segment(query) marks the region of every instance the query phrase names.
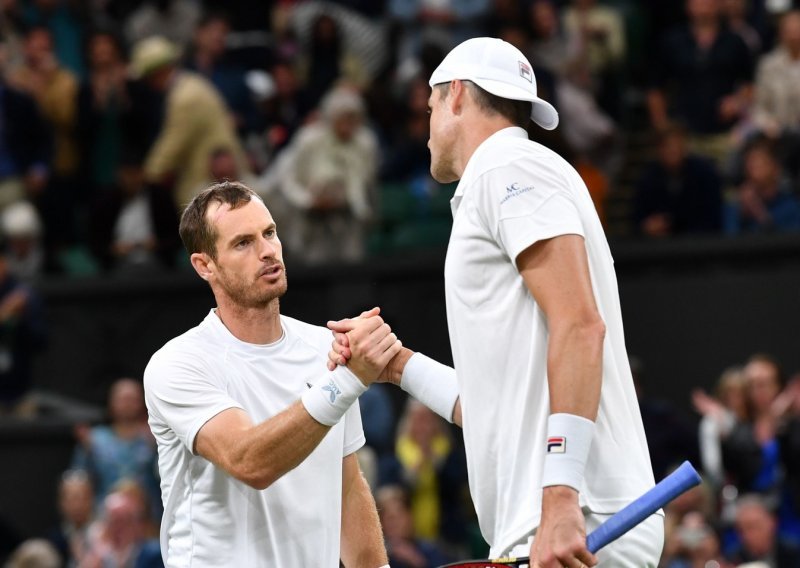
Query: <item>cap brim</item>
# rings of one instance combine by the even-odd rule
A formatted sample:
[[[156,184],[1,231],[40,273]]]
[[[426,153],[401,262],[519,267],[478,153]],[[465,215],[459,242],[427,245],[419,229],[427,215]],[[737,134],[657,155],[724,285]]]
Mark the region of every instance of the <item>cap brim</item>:
[[[528,101],[532,103],[532,108],[531,119],[541,127],[547,130],[552,130],[556,128],[559,122],[558,114],[554,107],[549,103],[539,98],[529,91],[508,84],[504,82],[485,79],[472,80],[483,89],[499,97],[515,100]]]

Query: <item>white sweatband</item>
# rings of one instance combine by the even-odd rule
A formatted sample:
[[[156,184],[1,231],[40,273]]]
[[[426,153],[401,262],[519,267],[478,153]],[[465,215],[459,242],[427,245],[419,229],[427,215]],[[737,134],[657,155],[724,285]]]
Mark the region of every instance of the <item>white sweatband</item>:
[[[420,353],[414,353],[406,363],[401,378],[400,387],[409,394],[449,422],[453,422],[453,412],[459,393],[455,370],[439,363]]]
[[[309,414],[320,423],[327,426],[333,426],[341,419],[356,399],[368,389],[348,368],[338,365],[335,370],[321,377],[302,395],[301,400]]]
[[[569,486],[577,491],[581,492],[584,476],[584,472],[595,431],[595,423],[587,418],[571,414],[559,413],[550,415],[548,419],[546,450],[542,482],[542,487],[561,485]]]

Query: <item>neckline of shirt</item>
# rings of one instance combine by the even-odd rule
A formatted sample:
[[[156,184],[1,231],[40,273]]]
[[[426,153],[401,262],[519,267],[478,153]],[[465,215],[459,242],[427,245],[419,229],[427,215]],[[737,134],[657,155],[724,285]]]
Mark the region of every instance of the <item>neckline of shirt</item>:
[[[227,345],[229,347],[248,354],[257,355],[263,355],[269,353],[274,353],[283,349],[287,342],[287,331],[282,316],[280,322],[282,334],[280,338],[272,343],[264,344],[256,344],[243,341],[232,334],[222,321],[216,312],[216,308],[212,308],[206,317],[205,321],[215,333],[219,335]]]

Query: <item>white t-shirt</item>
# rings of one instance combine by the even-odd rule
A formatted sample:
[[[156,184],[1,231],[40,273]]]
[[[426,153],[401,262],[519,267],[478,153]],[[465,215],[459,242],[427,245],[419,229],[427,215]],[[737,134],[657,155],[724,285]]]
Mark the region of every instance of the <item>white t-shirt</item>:
[[[509,128],[496,133],[480,145],[470,159],[452,201],[454,220],[445,266],[446,295],[449,332],[461,398],[470,487],[483,535],[490,544],[492,557],[504,553],[539,524],[541,505],[541,482],[549,407],[547,376],[547,322],[515,266],[516,256],[537,241],[567,234],[581,235],[585,240],[593,288],[598,308],[607,328],[603,354],[603,381],[595,434],[580,495],[581,505],[599,513],[615,512],[655,484],[626,351],[613,260],[598,216],[585,186],[575,170],[554,152],[529,140],[522,128]]]
[[[325,364],[331,340],[330,331],[282,316],[283,338],[270,345],[251,345],[235,338],[212,310],[200,325],[174,339],[153,355],[145,371],[144,382],[150,425],[158,445],[164,515],[161,530],[161,548],[167,567],[302,567],[306,566],[335,567],[339,565],[342,485],[342,459],[365,444],[357,401],[303,462],[264,490],[257,490],[237,480],[192,451],[197,433],[210,418],[229,408],[243,408],[256,424],[276,415],[298,400],[310,383],[326,372]]]

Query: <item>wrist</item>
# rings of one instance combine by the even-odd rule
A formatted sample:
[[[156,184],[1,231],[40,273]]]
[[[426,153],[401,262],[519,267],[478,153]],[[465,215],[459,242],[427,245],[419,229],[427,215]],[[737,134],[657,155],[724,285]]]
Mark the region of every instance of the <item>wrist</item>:
[[[453,412],[459,396],[458,387],[455,370],[435,361],[420,353],[413,353],[403,370],[399,386],[406,392],[449,422],[453,422]]]
[[[595,422],[578,415],[563,413],[549,415],[547,423],[547,437],[545,441],[545,449],[544,466],[542,476],[542,488],[548,488],[554,486],[565,486],[579,492],[583,486],[585,468],[588,461],[595,430]]]
[[[408,362],[415,352],[407,348],[403,347],[399,353],[393,358],[388,367],[387,380],[396,386],[400,386],[403,373]]]

